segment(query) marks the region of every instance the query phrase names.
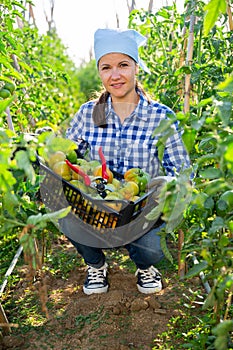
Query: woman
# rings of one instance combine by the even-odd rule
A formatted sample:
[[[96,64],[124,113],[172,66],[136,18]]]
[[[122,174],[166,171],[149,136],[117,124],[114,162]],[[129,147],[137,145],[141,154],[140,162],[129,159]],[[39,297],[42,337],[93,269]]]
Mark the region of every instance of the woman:
[[[99,29],[95,32],[94,41],[95,57],[99,75],[105,89],[97,101],[90,101],[81,106],[71,123],[70,127],[67,131],[67,137],[78,143],[80,151],[84,153],[88,148],[91,159],[98,159],[98,150],[101,145],[109,168],[122,174],[127,170],[133,167],[139,167],[146,171],[153,177],[157,177],[162,167],[166,175],[173,176],[182,169],[190,166],[190,161],[177,128],[177,123],[173,123],[174,133],[166,142],[162,165],[159,161],[156,145],[158,138],[151,136],[161,121],[175,114],[169,108],[150,99],[137,82],[136,77],[139,71],[139,66],[148,72],[147,68],[138,56],[138,48],[146,42],[146,38],[134,30],[123,30]],[[161,273],[154,267],[164,257],[160,246],[159,228],[151,230],[135,241],[125,246],[137,268],[137,287],[139,291],[146,294],[158,292],[162,289]],[[87,276],[83,288],[84,294],[100,293],[107,292],[109,286],[107,279],[107,265],[105,261],[105,255],[102,249],[83,245],[71,240],[77,250],[82,256],[87,266]]]

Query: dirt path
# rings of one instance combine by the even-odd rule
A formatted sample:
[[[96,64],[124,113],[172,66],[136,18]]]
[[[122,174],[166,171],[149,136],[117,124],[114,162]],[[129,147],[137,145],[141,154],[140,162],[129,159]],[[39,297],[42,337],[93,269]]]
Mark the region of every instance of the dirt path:
[[[41,325],[32,327],[20,334],[15,331],[11,336],[5,337],[0,349],[25,349],[32,350],[39,349],[74,350],[78,349],[85,350],[104,350],[109,349],[114,350],[137,349],[164,349],[158,336],[167,331],[169,320],[180,315],[184,312],[183,294],[188,292],[184,284],[179,281],[176,271],[164,267],[162,271],[163,275],[164,288],[160,293],[147,296],[138,292],[136,286],[136,278],[133,273],[110,258],[109,280],[110,285],[109,292],[105,294],[86,296],[82,290],[82,285],[85,275],[85,266],[74,267],[66,279],[51,274],[47,274],[49,320]],[[19,287],[14,295],[16,299],[22,297],[23,289]],[[200,288],[200,282],[195,280],[191,283],[193,289]]]

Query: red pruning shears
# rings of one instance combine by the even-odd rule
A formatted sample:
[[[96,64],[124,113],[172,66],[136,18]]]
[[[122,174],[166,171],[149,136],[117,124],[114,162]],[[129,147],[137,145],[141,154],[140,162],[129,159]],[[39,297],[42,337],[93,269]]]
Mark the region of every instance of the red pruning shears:
[[[107,187],[107,181],[109,177],[107,173],[107,169],[106,162],[102,149],[100,145],[98,152],[101,160],[102,168],[102,177],[98,176],[92,179],[78,166],[74,164],[72,164],[69,160],[65,160],[67,164],[72,170],[80,175],[84,180],[85,185],[90,187],[96,189],[100,195],[104,198],[106,195],[106,189],[110,191],[112,191],[112,189]]]
[[[102,150],[102,146],[100,146],[98,152],[101,160],[102,168],[102,178],[106,180],[108,180],[109,176],[107,173],[106,159],[105,158]]]

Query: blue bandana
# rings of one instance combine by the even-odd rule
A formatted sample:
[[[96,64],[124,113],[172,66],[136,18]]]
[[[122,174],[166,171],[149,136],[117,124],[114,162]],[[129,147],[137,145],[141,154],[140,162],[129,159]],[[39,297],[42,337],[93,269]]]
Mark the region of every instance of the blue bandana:
[[[100,58],[105,55],[111,53],[120,53],[125,54],[129,56],[135,60],[135,62],[139,64],[142,69],[148,73],[151,73],[143,61],[139,57],[138,52],[138,48],[146,43],[147,39],[142,35],[136,31],[132,29],[123,30],[121,29],[98,29],[94,35],[94,46],[95,58],[98,65],[98,63]]]

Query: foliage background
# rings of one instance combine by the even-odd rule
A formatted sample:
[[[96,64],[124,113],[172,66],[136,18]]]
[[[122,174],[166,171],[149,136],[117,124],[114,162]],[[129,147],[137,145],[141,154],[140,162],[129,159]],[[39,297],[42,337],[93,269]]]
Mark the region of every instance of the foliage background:
[[[233,149],[232,105],[233,79],[232,70],[233,64],[232,5],[232,1],[212,0],[207,5],[201,1],[187,1],[185,13],[179,14],[176,10],[176,6],[164,7],[155,14],[140,10],[132,11],[129,18],[129,26],[138,30],[148,37],[147,47],[141,50],[141,58],[147,62],[152,74],[148,76],[141,72],[139,78],[141,82],[154,98],[166,104],[176,111],[183,134],[183,138],[192,160],[195,187],[182,186],[185,173],[164,192],[164,202],[163,215],[172,238],[176,241],[180,230],[184,233],[183,252],[183,261],[190,261],[190,256],[194,254],[200,263],[190,268],[186,278],[204,272],[212,287],[204,305],[208,320],[209,337],[214,336],[213,343],[216,349],[227,349],[232,328],[232,295],[233,287],[232,264],[233,201],[232,197]],[[0,158],[0,222],[1,274],[2,278],[20,242],[34,256],[35,264],[34,268],[38,268],[33,246],[34,238],[46,237],[49,245],[49,237],[58,233],[47,217],[43,206],[38,206],[37,197],[39,180],[32,165],[37,150],[46,146],[43,138],[32,136],[38,128],[49,126],[58,135],[62,136],[70,120],[83,102],[90,98],[101,86],[93,60],[77,69],[67,54],[64,46],[57,34],[55,28],[51,28],[46,35],[40,35],[34,25],[24,20],[29,2],[24,6],[18,1],[3,0],[0,43],[1,51],[0,71],[1,86],[7,82],[14,82],[15,89],[8,98],[0,98],[0,137],[1,141]],[[183,107],[188,92],[188,107]],[[229,200],[224,199],[225,192],[230,193]],[[191,78],[188,90],[186,85],[187,78]],[[39,215],[41,219],[35,222],[31,220]],[[191,22],[193,17],[195,21],[192,33]],[[191,60],[187,57],[192,49]],[[65,213],[58,213],[55,219]],[[174,204],[168,206],[166,201]],[[194,41],[190,41],[192,34]]]

